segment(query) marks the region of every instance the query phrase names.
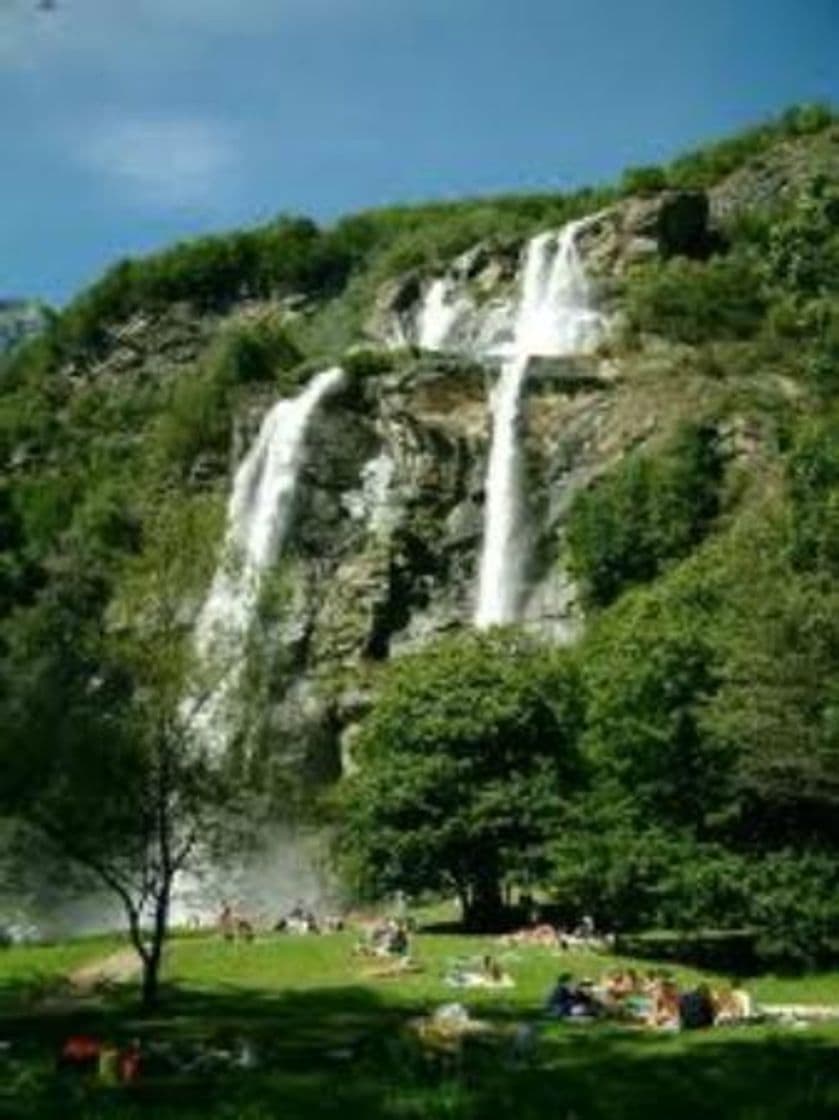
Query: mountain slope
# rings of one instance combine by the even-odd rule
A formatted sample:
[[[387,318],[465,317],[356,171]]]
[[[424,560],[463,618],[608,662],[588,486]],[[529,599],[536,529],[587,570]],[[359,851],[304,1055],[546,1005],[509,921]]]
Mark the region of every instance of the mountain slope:
[[[470,622],[482,525],[492,369],[463,356],[388,349],[395,323],[412,328],[431,277],[459,268],[479,307],[510,292],[524,237],[582,214],[602,213],[579,240],[582,257],[612,326],[609,341],[589,360],[543,362],[529,381],[524,420],[528,516],[533,541],[526,624],[546,637],[582,632],[586,617],[605,632],[640,584],[666,595],[673,572],[712,542],[735,539],[749,518],[802,519],[819,540],[800,547],[831,556],[836,541],[819,537],[819,503],[833,509],[833,482],[796,484],[795,457],[807,439],[829,441],[838,376],[836,195],[839,133],[828,113],[798,109],[783,120],[661,168],[628,171],[620,189],[447,204],[360,214],[324,232],[305,220],[281,220],[264,229],[194,242],[153,258],[119,265],[6,364],[0,383],[0,450],[5,476],[0,496],[0,609],[11,631],[49,590],[82,577],[98,586],[87,609],[100,612],[118,591],[123,557],[142,548],[144,525],[172,495],[211,496],[221,511],[231,475],[271,401],[303,384],[314,370],[338,358],[349,370],[348,387],[328,403],[311,432],[293,533],[252,640],[254,704],[260,709],[252,756],[273,766],[279,739],[317,780],[338,773],[340,750],[370,700],[381,661]],[[707,441],[708,462],[687,451],[685,431]],[[786,539],[773,541],[781,581]]]

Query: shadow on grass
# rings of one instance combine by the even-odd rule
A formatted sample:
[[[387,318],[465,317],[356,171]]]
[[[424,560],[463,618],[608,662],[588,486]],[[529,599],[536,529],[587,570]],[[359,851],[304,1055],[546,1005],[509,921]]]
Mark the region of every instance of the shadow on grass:
[[[789,1117],[825,1118],[839,1115],[839,1035],[819,1032],[769,1032],[757,1027],[682,1036],[660,1036],[599,1026],[542,1025],[536,1011],[515,1021],[531,1025],[523,1032],[505,1018],[495,1019],[496,1032],[471,1039],[457,1052],[429,1053],[415,1039],[406,1023],[422,1006],[384,1004],[376,991],[361,986],[268,994],[232,989],[171,989],[160,1015],[141,1019],[119,998],[101,1006],[0,1018],[0,1038],[12,1041],[11,1052],[0,1064],[0,1116],[5,1120],[76,1120],[183,1117],[192,1120],[307,1120],[311,1117],[376,1120],[480,1120],[515,1116],[516,1120],[628,1120],[648,1116],[785,1120]],[[190,1070],[176,1061],[167,1071],[149,1071],[137,1086],[115,1091],[54,1073],[54,1057],[67,1034],[84,1030],[119,1043],[138,1036],[146,1048],[160,1045],[179,1055],[235,1051],[246,1039],[255,1057],[254,1068],[210,1067]]]

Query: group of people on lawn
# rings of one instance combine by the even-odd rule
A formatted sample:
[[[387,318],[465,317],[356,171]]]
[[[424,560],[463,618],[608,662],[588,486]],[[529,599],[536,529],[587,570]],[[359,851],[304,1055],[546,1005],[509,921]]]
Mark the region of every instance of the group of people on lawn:
[[[344,921],[341,917],[328,916],[319,921],[311,909],[298,902],[289,912],[278,919],[272,926],[273,932],[281,932],[295,934],[318,934],[324,932],[338,932],[344,928]],[[256,933],[256,927],[253,921],[237,910],[230,903],[224,902],[217,921],[217,927],[224,940],[230,941],[239,940],[252,941]]]
[[[598,982],[589,979],[575,980],[571,973],[561,973],[546,999],[546,1015],[554,1019],[585,1021],[608,1019],[637,1023],[661,1029],[697,1029],[712,1026],[716,1023],[748,1021],[754,1014],[749,995],[735,984],[725,989],[713,990],[705,983],[682,989],[671,975],[662,971],[652,971],[642,975],[632,968],[608,971]],[[362,934],[353,951],[355,955],[392,961],[387,974],[404,972],[415,968],[410,953],[410,922],[400,915],[362,924]],[[455,967],[443,980],[449,987],[511,987],[515,983],[492,956],[486,956],[479,967]],[[275,930],[296,933],[315,933],[344,927],[332,921],[319,923],[312,912],[300,903],[275,925]],[[220,933],[228,940],[253,937],[253,926],[225,904],[219,920]],[[533,934],[544,928],[535,926],[526,942],[522,933],[504,938],[505,944],[549,944]],[[580,933],[592,939],[595,935],[592,923]],[[550,947],[557,948],[556,931],[549,927],[554,936]]]
[[[616,970],[605,974],[598,984],[588,978],[576,982],[570,973],[561,974],[546,1000],[546,1012],[552,1018],[586,1021],[607,1018],[639,1023],[662,1029],[699,1029],[712,1026],[716,1023],[747,1021],[754,1014],[749,994],[735,984],[725,989],[715,990],[705,983],[683,989],[667,972],[653,971],[642,976],[630,968]]]

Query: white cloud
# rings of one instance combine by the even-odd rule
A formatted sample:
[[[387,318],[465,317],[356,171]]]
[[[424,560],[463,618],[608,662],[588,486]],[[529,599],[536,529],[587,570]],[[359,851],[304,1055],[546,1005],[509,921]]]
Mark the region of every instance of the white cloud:
[[[213,205],[225,193],[236,164],[236,148],[230,136],[214,122],[199,118],[179,117],[110,118],[96,126],[81,144],[73,149],[85,166],[108,179],[133,201],[170,208]]]

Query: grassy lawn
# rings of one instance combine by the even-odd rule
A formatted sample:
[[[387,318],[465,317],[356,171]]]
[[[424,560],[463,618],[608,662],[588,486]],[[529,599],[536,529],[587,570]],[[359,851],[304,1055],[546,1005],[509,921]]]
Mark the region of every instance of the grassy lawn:
[[[178,984],[194,988],[225,986],[234,990],[255,989],[269,991],[372,985],[383,1002],[419,1006],[455,999],[471,1007],[529,1009],[541,1004],[559,971],[569,971],[578,977],[598,978],[603,971],[625,964],[641,971],[657,963],[594,953],[555,953],[541,948],[507,949],[491,938],[463,935],[421,935],[414,939],[414,952],[423,972],[396,980],[369,980],[370,962],[354,957],[351,950],[357,936],[348,933],[315,938],[271,937],[248,944],[227,944],[214,937],[181,939],[172,943],[167,972],[169,978]],[[744,982],[757,1000],[769,1003],[839,1003],[839,970],[796,977],[760,976]],[[514,977],[517,985],[511,990],[454,992],[442,982],[452,963],[465,959],[479,960],[486,953],[492,953]],[[666,964],[681,984],[695,983],[704,978],[723,983],[725,979],[697,969]]]
[[[839,1027],[742,1027],[679,1035],[657,1034],[630,1028],[545,1023],[540,1013],[546,991],[560,969],[596,977],[616,959],[590,955],[554,955],[538,948],[506,952],[488,939],[430,934],[417,937],[414,951],[425,971],[396,980],[370,979],[366,963],[351,956],[353,934],[314,938],[272,937],[234,946],[209,937],[182,938],[172,944],[167,965],[168,992],[164,1010],[154,1019],[138,1020],[126,993],[58,1012],[0,1015],[0,1039],[12,1043],[5,1057],[0,1049],[0,1116],[3,1120],[189,1117],[213,1120],[296,1120],[311,1117],[376,1120],[481,1120],[485,1118],[611,1120],[639,1117],[741,1117],[746,1120],[839,1116]],[[212,1067],[148,1075],[135,1087],[111,1089],[53,1073],[54,1056],[69,1031],[87,1030],[120,1043],[139,1036],[146,1046],[163,1043],[180,1055],[237,1050],[245,1040],[255,1056],[253,1068]],[[411,1017],[453,999],[493,1024],[493,1030],[448,1053],[424,1049],[407,1025]],[[515,989],[456,992],[441,982],[449,963],[495,950],[516,980]],[[839,978],[833,975],[792,980],[766,977],[748,985],[754,994],[767,1001],[839,1002]],[[22,972],[46,950],[17,950],[15,965]],[[83,963],[88,942],[64,947],[66,961]],[[697,970],[674,969],[684,981],[699,977]]]
[[[75,970],[102,957],[118,946],[120,940],[112,936],[96,936],[57,944],[33,945],[18,945],[0,950],[0,1010],[13,1003],[28,1002],[33,998],[51,989]]]

